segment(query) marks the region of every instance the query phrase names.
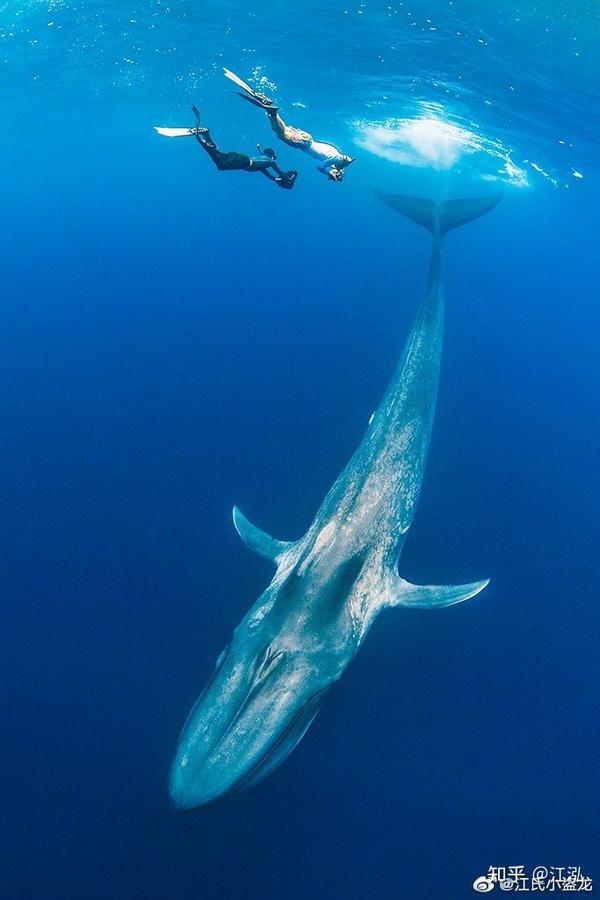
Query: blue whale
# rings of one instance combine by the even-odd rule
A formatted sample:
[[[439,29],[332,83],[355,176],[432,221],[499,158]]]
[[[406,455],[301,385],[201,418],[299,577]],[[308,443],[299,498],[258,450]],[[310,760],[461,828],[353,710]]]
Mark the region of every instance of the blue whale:
[[[479,593],[488,583],[487,579],[463,585],[414,585],[399,577],[398,562],[418,501],[431,435],[438,387],[443,334],[444,294],[442,279],[442,241],[445,233],[488,212],[500,198],[450,200],[439,204],[424,199],[382,192],[379,199],[432,232],[433,242],[427,289],[399,364],[357,450],[324,499],[305,536],[294,542],[277,540],[250,523],[236,507],[233,511],[234,526],[250,549],[272,561],[276,568],[272,581],[234,631],[231,641],[219,656],[213,676],[192,709],[180,735],[170,775],[170,796],[175,808],[186,809],[208,803],[261,781],[291,753],[312,723],[329,688],[339,679],[362,643],[378,612],[386,607],[438,608],[462,602]]]

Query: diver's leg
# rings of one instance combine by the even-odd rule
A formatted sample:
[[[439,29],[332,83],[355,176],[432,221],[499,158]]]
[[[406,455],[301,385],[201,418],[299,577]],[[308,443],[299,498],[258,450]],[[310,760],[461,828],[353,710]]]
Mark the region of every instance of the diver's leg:
[[[307,149],[312,144],[313,139],[311,134],[303,130],[286,124],[276,110],[266,110],[272,129],[279,138],[284,142],[299,149]]]
[[[251,160],[247,155],[234,152],[225,152],[221,151],[212,143],[207,143],[201,140],[200,143],[211,158],[219,171],[248,170],[251,168]]]
[[[208,135],[209,131],[208,128],[202,127],[200,123],[200,114],[198,108],[193,104],[191,108],[194,114],[196,122],[194,130],[194,134],[198,140],[200,135]],[[209,139],[213,144],[212,139]]]
[[[275,181],[277,181],[277,178],[275,176],[271,174],[267,168],[260,168],[262,169],[257,169],[270,180]]]
[[[199,143],[215,164],[218,170],[224,170],[223,159],[227,155],[218,149],[212,140],[208,142],[200,137],[196,136]]]
[[[274,110],[267,110],[267,113],[271,127],[274,132],[280,139],[284,140],[285,130],[286,132],[286,126],[278,111]]]
[[[201,129],[196,129],[194,133],[196,138],[200,144],[206,147],[216,148],[216,144],[214,140],[211,136],[208,128],[199,128]]]

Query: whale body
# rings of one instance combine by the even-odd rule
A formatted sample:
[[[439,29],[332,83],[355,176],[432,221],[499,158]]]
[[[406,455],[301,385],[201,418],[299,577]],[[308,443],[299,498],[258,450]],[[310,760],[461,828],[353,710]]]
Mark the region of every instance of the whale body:
[[[442,279],[442,241],[445,233],[488,212],[500,198],[453,200],[440,203],[404,195],[380,193],[382,201],[432,232],[433,242],[427,289],[398,366],[360,444],[323,501],[309,529],[299,541],[276,540],[249,522],[237,507],[232,511],[235,527],[249,548],[272,561],[276,568],[271,582],[236,628],[230,643],[218,658],[215,672],[191,711],[181,733],[170,773],[170,796],[175,808],[186,809],[209,803],[262,780],[288,756],[309,728],[331,686],[338,680],[358,650],[378,612],[387,607],[437,608],[458,603],[477,595],[488,583],[486,579],[463,585],[413,585],[399,577],[398,560],[415,513],[430,442],[438,387],[443,334],[444,294]]]

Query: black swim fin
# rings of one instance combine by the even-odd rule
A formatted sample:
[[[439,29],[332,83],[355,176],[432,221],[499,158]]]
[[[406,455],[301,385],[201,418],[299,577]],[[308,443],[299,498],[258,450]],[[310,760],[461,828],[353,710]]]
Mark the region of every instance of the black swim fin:
[[[237,92],[240,97],[253,105],[268,111],[278,112],[278,107],[274,106],[271,102],[267,103],[261,100],[255,95],[250,95],[241,92]]]

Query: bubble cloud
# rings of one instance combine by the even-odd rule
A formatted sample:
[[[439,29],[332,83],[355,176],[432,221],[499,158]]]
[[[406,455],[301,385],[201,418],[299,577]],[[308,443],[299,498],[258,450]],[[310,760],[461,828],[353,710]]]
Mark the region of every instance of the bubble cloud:
[[[445,120],[440,114],[427,109],[423,114],[410,118],[389,119],[384,122],[359,121],[354,123],[356,145],[374,155],[400,165],[446,171],[453,169],[468,162],[469,168],[476,168],[481,179],[503,181],[523,188],[529,184],[526,171],[512,161],[509,150],[499,141],[487,138],[472,128]]]

